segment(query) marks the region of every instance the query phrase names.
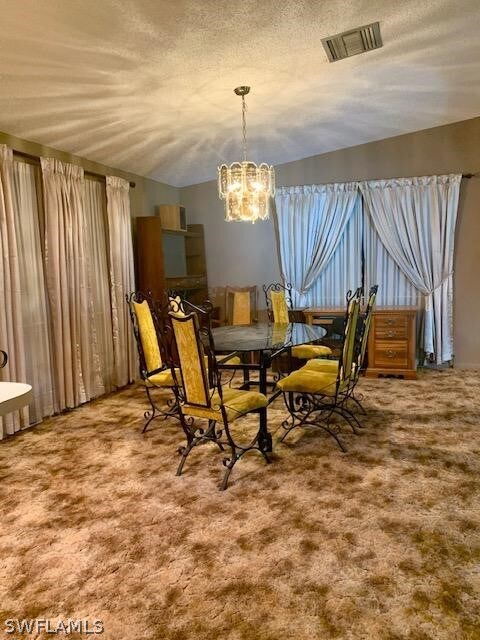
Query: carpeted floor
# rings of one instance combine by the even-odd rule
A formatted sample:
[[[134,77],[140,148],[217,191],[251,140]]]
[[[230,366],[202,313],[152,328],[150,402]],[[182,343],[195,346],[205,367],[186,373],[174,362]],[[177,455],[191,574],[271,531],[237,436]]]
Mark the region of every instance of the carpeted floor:
[[[89,404],[0,443],[0,637],[5,618],[100,619],[106,629],[102,636],[71,634],[71,638],[102,637],[107,640],[214,640],[219,639],[298,640],[361,639],[455,640],[480,639],[480,372],[421,372],[417,382],[386,379],[360,381],[370,414],[360,437],[345,429],[346,454],[342,454],[333,440],[320,431],[293,431],[286,443],[275,447],[275,462],[268,466],[254,453],[235,468],[228,491],[218,492],[222,454],[210,444],[192,453],[181,478],[175,477],[176,447],[183,441],[176,421],[157,422],[145,436],[140,433],[145,402],[143,389],[132,388]],[[270,409],[269,422],[272,430],[278,429],[285,413],[280,400]]]

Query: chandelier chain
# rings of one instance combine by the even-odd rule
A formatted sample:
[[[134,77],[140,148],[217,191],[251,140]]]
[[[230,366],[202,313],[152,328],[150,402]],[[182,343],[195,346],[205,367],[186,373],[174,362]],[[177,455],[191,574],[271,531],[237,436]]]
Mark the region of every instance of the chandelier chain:
[[[247,109],[244,95],[242,95],[242,121],[243,143],[243,158],[245,162],[247,159],[247,153],[246,130],[246,111]]]

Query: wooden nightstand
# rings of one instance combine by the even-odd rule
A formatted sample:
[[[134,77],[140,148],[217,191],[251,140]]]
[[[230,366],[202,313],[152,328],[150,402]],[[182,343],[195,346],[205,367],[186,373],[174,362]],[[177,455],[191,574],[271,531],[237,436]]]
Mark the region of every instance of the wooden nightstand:
[[[368,344],[368,367],[366,373],[366,377],[377,377],[381,375],[391,375],[402,376],[407,379],[416,379],[416,307],[393,307],[387,308],[377,307],[372,313],[372,324],[369,335]]]

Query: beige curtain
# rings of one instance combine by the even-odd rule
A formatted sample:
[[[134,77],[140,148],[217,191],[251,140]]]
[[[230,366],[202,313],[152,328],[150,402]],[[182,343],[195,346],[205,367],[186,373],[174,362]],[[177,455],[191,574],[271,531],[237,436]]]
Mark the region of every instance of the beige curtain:
[[[96,348],[93,353],[92,374],[92,393],[96,396],[112,391],[114,387],[114,361],[110,296],[106,223],[106,207],[105,186],[96,180],[85,179],[85,212],[87,224],[87,234],[91,289],[91,297],[93,304],[94,327],[96,338]]]
[[[20,276],[13,204],[13,152],[5,145],[0,145],[0,308],[0,348],[8,352],[9,360],[7,366],[0,370],[0,380],[5,381],[25,382],[25,351],[22,318]],[[28,426],[29,420],[28,407],[20,412],[12,413],[0,420],[0,439],[7,434],[13,434],[24,426]]]
[[[129,191],[129,183],[119,177],[107,176],[106,181],[108,236],[110,269],[111,295],[115,372],[116,376],[115,382],[117,386],[123,386],[134,379],[137,365],[132,330],[130,323],[125,296],[135,289]]]
[[[33,401],[30,406],[30,423],[38,423],[43,417],[54,413],[54,399],[52,373],[51,344],[48,309],[39,220],[39,209],[37,197],[37,182],[40,172],[39,168],[25,162],[13,161],[13,205],[15,213],[15,227],[18,249],[20,280],[22,295],[21,303],[24,340],[24,351],[26,355],[26,382],[32,386],[33,394]]]
[[[95,346],[94,325],[92,315],[92,303],[89,294],[87,255],[87,236],[84,209],[85,180],[83,168],[50,158],[41,158],[45,206],[45,268],[51,316],[56,404],[56,410],[78,406],[92,397],[91,383],[92,377],[91,367],[92,351]]]

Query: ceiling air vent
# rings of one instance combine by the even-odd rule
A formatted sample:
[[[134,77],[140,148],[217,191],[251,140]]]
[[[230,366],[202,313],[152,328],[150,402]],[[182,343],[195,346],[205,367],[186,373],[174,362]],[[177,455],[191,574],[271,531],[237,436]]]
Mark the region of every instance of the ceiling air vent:
[[[329,37],[321,40],[330,62],[334,62],[352,56],[382,47],[383,43],[381,38],[379,21],[370,24]]]

